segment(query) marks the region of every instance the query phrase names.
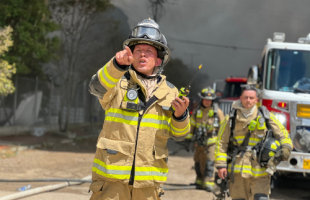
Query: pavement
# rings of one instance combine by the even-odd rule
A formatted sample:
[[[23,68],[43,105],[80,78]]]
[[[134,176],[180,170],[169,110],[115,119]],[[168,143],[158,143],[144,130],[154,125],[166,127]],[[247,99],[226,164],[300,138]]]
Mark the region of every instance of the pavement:
[[[80,179],[91,174],[92,164],[96,148],[97,137],[92,134],[86,129],[82,130],[69,130],[76,133],[74,139],[67,136],[60,136],[54,133],[47,133],[40,137],[30,135],[6,137],[0,137],[0,178],[5,179],[24,179],[47,178],[67,178]],[[168,161],[169,169],[167,184],[162,187],[187,186],[195,181],[195,173],[193,167],[194,163],[193,158],[193,153],[186,152],[182,147],[169,139],[168,144],[170,152],[170,156]],[[71,186],[48,192],[46,192],[23,198],[25,200],[80,200],[89,199],[91,195],[88,191],[90,183],[83,183],[83,184]],[[284,180],[288,185],[285,187],[272,189],[271,200],[310,200],[310,186],[306,179],[301,180],[295,179],[293,180]],[[202,190],[191,189],[187,190],[167,190],[161,198],[163,200],[189,200],[213,199],[213,194]],[[18,193],[17,188],[30,184],[33,189],[48,185],[60,184],[62,182],[0,182],[0,198],[13,193]]]

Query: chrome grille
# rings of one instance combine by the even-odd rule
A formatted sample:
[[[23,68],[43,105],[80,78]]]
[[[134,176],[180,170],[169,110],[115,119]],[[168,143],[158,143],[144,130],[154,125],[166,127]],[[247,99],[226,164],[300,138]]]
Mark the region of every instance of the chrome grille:
[[[231,108],[232,102],[220,102],[220,105],[219,106],[222,111],[223,111],[224,115],[229,114],[229,113],[231,110]]]

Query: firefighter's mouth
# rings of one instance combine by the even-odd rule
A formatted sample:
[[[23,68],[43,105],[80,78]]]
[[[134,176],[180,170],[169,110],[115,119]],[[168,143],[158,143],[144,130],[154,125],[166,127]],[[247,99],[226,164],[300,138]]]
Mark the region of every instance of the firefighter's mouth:
[[[138,62],[142,64],[146,63],[146,60],[141,60]]]

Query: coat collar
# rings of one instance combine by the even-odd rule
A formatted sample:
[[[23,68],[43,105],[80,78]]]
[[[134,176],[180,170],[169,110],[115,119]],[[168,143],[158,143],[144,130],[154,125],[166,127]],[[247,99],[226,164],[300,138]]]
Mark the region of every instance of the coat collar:
[[[240,110],[237,110],[236,120],[240,122],[245,123],[246,125],[250,123],[250,121],[254,120],[257,116],[258,112],[258,110],[256,106],[254,107],[256,107],[253,113],[250,117],[246,118],[245,118]]]
[[[167,95],[169,94],[169,87],[166,83],[166,76],[162,75],[156,77],[157,79],[157,84],[153,93],[158,99],[158,100],[162,99]],[[144,86],[140,80],[138,79],[137,74],[134,70],[130,69],[128,71],[133,82],[137,83],[141,88],[144,94],[147,94],[146,90]]]

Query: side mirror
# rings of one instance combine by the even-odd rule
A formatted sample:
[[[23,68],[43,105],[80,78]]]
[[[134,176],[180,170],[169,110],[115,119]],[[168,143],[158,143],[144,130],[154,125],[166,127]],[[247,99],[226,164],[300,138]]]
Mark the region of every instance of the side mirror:
[[[256,85],[258,84],[258,66],[252,66],[249,70],[247,80],[247,84]]]

